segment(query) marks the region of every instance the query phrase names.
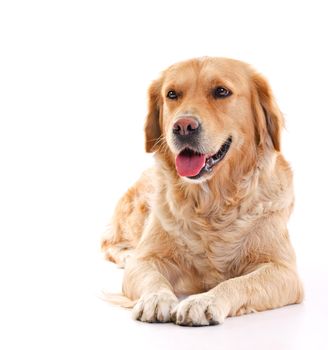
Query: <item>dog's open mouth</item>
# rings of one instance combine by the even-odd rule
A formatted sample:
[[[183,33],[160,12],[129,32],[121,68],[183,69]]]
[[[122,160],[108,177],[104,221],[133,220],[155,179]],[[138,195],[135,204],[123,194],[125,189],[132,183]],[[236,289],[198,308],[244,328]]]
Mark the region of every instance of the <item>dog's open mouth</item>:
[[[213,155],[209,156],[208,155],[199,153],[189,148],[186,148],[180,152],[176,158],[176,168],[179,175],[193,179],[197,179],[213,170],[214,166],[218,164],[225,156],[229,150],[230,146],[232,142],[232,138],[230,135],[228,138],[220,148],[218,152]]]

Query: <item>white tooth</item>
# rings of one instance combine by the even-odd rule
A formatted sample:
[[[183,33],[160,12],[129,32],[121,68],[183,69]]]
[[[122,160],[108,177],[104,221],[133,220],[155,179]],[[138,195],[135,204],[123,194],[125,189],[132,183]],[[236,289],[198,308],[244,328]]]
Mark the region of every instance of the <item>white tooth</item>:
[[[212,166],[214,162],[213,158],[212,157],[207,160],[207,164],[210,166]]]

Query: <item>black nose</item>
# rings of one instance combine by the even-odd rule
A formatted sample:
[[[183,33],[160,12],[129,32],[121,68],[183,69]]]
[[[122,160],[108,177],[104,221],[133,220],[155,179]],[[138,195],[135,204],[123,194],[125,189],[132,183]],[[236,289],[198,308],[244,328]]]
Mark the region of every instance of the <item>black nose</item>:
[[[184,117],[179,119],[174,123],[173,128],[173,132],[175,135],[186,136],[190,135],[195,134],[199,131],[200,124],[199,123],[196,119],[189,117]]]

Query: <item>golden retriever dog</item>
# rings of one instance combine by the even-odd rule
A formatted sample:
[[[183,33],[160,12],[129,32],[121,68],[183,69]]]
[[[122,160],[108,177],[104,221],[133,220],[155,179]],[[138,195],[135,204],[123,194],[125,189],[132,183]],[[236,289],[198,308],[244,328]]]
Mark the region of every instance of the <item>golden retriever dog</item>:
[[[266,80],[246,63],[231,59],[206,57],[177,63],[165,70],[149,87],[149,111],[145,122],[146,151],[155,154],[155,167],[144,172],[139,180],[119,201],[111,224],[102,241],[102,247],[108,259],[125,268],[122,295],[115,300],[123,306],[133,307],[133,318],[145,322],[174,322],[179,325],[202,326],[222,323],[226,317],[266,310],[301,302],[303,298],[303,288],[298,276],[294,251],[289,239],[287,224],[294,202],[291,168],[281,153],[281,134],[283,119]]]

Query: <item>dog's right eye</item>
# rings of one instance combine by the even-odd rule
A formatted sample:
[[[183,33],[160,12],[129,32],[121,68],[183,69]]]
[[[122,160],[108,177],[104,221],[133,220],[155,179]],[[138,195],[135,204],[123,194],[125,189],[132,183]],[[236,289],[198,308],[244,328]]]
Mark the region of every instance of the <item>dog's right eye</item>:
[[[174,100],[178,99],[178,95],[176,91],[172,90],[170,90],[167,94],[167,98]]]

